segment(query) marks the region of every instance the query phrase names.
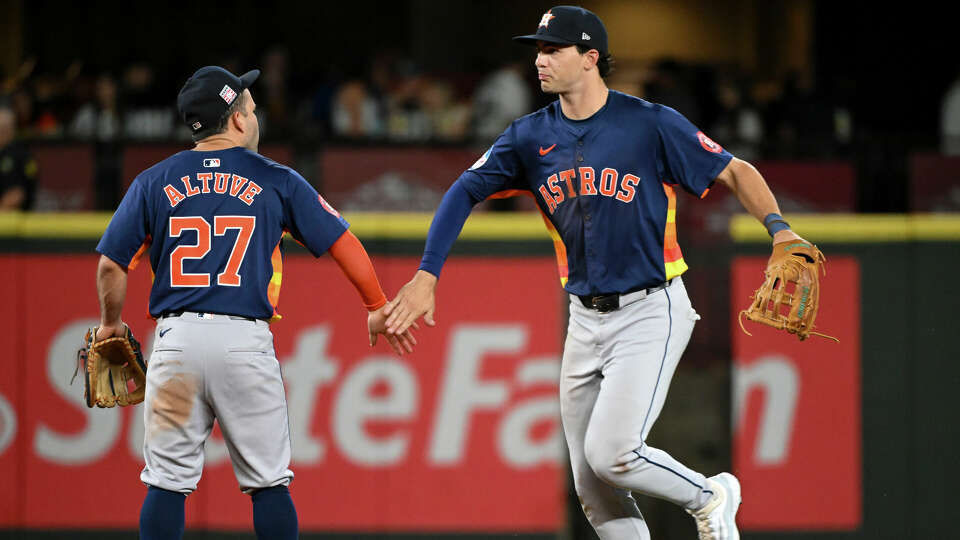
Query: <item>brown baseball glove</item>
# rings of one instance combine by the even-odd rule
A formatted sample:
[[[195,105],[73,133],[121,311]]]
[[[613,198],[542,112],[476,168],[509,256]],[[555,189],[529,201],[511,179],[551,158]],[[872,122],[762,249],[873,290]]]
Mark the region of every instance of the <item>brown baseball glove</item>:
[[[794,240],[775,244],[765,270],[765,280],[752,296],[752,302],[748,309],[742,310],[738,318],[742,331],[752,336],[743,326],[742,317],[794,334],[802,341],[812,334],[839,341],[839,339],[813,331],[814,323],[819,308],[819,280],[821,270],[825,276],[825,257],[817,247],[804,241]]]
[[[124,325],[124,336],[107,338],[96,342],[97,327],[90,328],[85,335],[83,345],[78,352],[78,363],[77,370],[83,369],[85,385],[85,400],[88,407],[112,408],[116,405],[125,406],[134,405],[144,400],[147,367],[143,359],[140,346],[128,326]],[[133,388],[128,387],[131,382]]]

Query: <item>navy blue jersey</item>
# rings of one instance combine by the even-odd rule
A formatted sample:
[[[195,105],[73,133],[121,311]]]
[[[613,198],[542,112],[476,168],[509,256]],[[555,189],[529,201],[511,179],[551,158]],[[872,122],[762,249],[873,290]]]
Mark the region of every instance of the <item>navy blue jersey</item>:
[[[475,200],[483,200],[500,192],[512,190],[530,191],[556,231],[558,258],[566,261],[566,273],[561,265],[561,280],[566,289],[573,294],[621,293],[658,284],[683,273],[687,268],[677,243],[675,221],[675,185],[701,198],[733,157],[705,135],[674,109],[611,90],[606,105],[587,120],[575,121],[562,116],[559,100],[536,112],[516,120],[458,181]]]
[[[281,237],[286,230],[316,256],[322,255],[350,226],[298,172],[242,147],[215,151],[185,151],[175,154],[138,175],[125,195],[97,247],[97,251],[126,268],[134,267],[142,253],[148,249],[154,277],[149,309],[151,316],[184,310],[228,314],[267,319],[275,317],[282,272]]]

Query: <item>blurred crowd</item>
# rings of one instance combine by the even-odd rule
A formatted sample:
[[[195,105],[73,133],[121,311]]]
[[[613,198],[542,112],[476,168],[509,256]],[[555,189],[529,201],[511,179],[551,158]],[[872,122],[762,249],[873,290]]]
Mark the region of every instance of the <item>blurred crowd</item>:
[[[481,73],[433,74],[418,67],[414,61],[399,54],[384,53],[372,59],[360,73],[323,73],[311,78],[295,72],[286,49],[277,46],[264,55],[260,66],[263,73],[254,90],[260,108],[264,137],[280,140],[302,135],[324,139],[371,139],[390,142],[441,142],[490,141],[514,119],[551,100],[537,92],[532,58],[506,63]],[[810,154],[801,139],[816,137],[827,153],[850,140],[853,125],[845,104],[818,94],[809,76],[794,73],[780,80],[758,79],[734,68],[685,64],[668,59],[650,63],[617,65],[609,81],[611,87],[676,108],[719,141],[742,147],[746,153]],[[148,62],[135,62],[115,72],[90,72],[78,60],[59,73],[40,70],[32,59],[1,83],[0,102],[14,111],[17,131],[24,138],[102,141],[123,140],[189,140],[189,132],[177,122],[174,104],[179,81],[164,73],[163,79]],[[248,68],[230,60],[224,66],[238,73]]]
[[[263,71],[254,89],[264,141],[322,144],[328,141],[488,145],[513,120],[553,100],[537,90],[532,55],[475,73],[429,73],[405,55],[385,52],[352,69],[312,74],[298,72],[283,46],[267,50],[258,66],[230,60],[221,63],[236,74],[257,66]],[[793,74],[778,80],[760,78],[731,67],[687,64],[667,59],[642,63],[617,63],[608,81],[609,87],[674,107],[735,154],[747,160],[766,158],[842,158],[853,136],[854,122],[843,97],[823,95],[805,74]],[[98,175],[115,175],[119,166],[117,156],[123,144],[141,141],[190,141],[190,133],[176,118],[175,99],[178,88],[190,73],[160,73],[149,62],[134,62],[115,71],[93,71],[78,61],[58,72],[42,68],[31,59],[0,81],[0,146],[20,170],[16,179],[2,168],[8,162],[0,160],[3,188],[19,183],[29,185],[30,159],[16,141],[83,141],[96,145]],[[26,189],[22,197],[0,198],[2,207],[30,208],[30,196]]]

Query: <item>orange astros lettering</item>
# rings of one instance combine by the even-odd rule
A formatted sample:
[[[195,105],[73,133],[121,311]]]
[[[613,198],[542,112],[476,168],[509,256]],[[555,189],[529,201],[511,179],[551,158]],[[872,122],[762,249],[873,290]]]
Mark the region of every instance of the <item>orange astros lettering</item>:
[[[613,196],[615,192],[618,175],[618,171],[611,168],[605,168],[601,171],[599,191],[601,195],[608,196]]]
[[[239,198],[249,206],[252,205],[254,197],[262,191],[261,187],[252,181],[249,181],[247,188]]]
[[[214,179],[212,193],[216,195],[227,195],[229,185],[229,196],[236,197],[249,206],[253,204],[255,197],[264,190],[260,185],[246,178],[234,174],[216,172],[218,173],[196,173],[196,179],[200,184],[201,188],[193,183],[190,175],[179,178],[185,189],[185,194],[169,183],[163,189],[171,207],[175,207],[184,200],[198,195],[211,193],[210,181]]]
[[[165,186],[164,191],[168,198],[171,207],[174,207],[178,204],[186,197],[170,184],[169,184]]]
[[[574,169],[569,169],[560,172],[559,175],[560,181],[565,182],[567,187],[567,191],[569,198],[576,198],[576,192],[573,184],[573,180],[575,176],[575,172]]]
[[[616,194],[616,199],[617,199],[625,203],[629,203],[634,199],[636,191],[635,189],[640,180],[636,175],[628,174],[622,178],[621,185],[621,191]]]
[[[202,183],[202,188],[201,193],[210,193],[210,188],[209,184],[213,177],[213,173],[209,172],[199,173],[198,172],[197,177]]]
[[[182,176],[181,180],[186,190],[186,196],[190,197],[200,193],[200,189],[196,187],[191,185],[190,180],[190,176]]]
[[[580,195],[597,195],[596,187],[594,183],[595,177],[595,173],[593,167],[579,167],[580,179]]]
[[[613,198],[623,203],[632,203],[637,195],[641,180],[639,176],[629,173],[621,175],[615,168],[602,168],[598,179],[594,167],[581,167],[577,169],[567,169],[551,175],[536,190],[539,194],[549,213],[553,214],[564,201],[579,196],[595,196],[600,195]],[[579,175],[579,191],[575,183]],[[566,193],[561,184],[566,183]]]
[[[548,192],[545,186],[541,185],[539,188],[539,192],[542,198],[547,205],[550,214],[553,214],[557,207],[558,207],[558,203],[554,199]]]
[[[227,189],[228,182],[230,177],[230,173],[224,173],[218,172],[214,174],[216,179],[214,186],[214,192],[221,194],[226,193]]]
[[[249,180],[245,178],[236,174],[233,174],[232,177],[233,180],[230,189],[230,195],[236,197],[240,192],[240,191],[247,182]]]
[[[558,176],[555,174],[548,177],[547,184],[550,190],[554,194],[554,198],[557,204],[562,203],[565,198],[562,190],[558,184]]]

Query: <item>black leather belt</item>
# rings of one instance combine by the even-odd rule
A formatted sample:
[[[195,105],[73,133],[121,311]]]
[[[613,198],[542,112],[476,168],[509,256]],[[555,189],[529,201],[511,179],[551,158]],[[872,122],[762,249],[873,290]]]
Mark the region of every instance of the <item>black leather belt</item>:
[[[255,322],[259,319],[249,317],[224,314],[216,314],[219,315],[227,315],[230,319],[239,320],[245,320]],[[167,312],[162,314],[159,318],[175,317],[179,317],[188,311],[178,311],[176,312]],[[197,312],[198,316],[202,317],[205,312]],[[214,312],[209,314],[215,314]]]
[[[672,279],[655,286],[646,289],[640,288],[623,293],[618,293],[595,295],[578,296],[581,302],[586,308],[595,310],[601,313],[613,312],[621,307],[620,301],[621,297],[637,292],[645,290],[647,296],[659,291],[671,285]]]

